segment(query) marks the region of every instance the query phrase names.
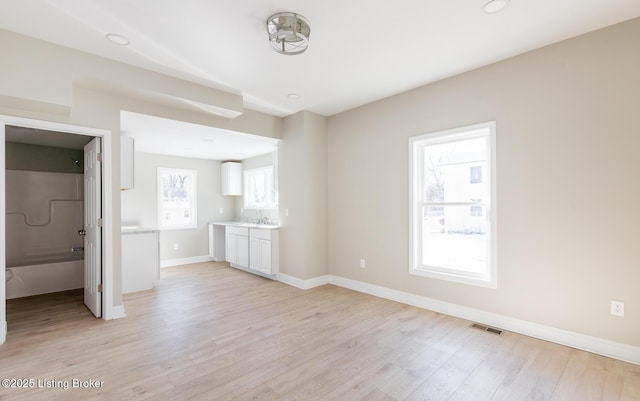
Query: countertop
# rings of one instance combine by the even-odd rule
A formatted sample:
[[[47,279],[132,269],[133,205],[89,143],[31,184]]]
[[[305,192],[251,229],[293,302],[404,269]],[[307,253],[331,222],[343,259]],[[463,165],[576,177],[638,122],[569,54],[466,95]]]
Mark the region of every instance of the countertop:
[[[126,226],[122,226],[122,230],[121,230],[123,235],[130,234],[151,233],[157,232],[161,231],[158,228],[150,227]]]
[[[242,227],[251,228],[264,229],[275,230],[279,229],[279,225],[263,224],[244,222],[231,222],[213,222],[210,224],[221,226],[229,226]]]

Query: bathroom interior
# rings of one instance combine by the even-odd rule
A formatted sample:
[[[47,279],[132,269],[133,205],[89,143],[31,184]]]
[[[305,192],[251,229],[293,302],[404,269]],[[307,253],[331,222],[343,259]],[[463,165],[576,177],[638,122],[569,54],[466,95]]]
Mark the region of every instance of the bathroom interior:
[[[84,159],[84,147],[93,137],[19,127],[7,126],[5,139],[6,187],[6,267],[5,284],[7,300],[75,289],[84,288],[84,200]],[[12,317],[8,314],[9,323]]]

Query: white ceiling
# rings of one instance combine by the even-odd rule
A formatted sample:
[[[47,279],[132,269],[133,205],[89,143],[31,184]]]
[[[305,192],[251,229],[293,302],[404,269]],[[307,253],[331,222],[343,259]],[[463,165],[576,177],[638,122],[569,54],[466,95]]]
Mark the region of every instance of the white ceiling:
[[[0,27],[13,31],[157,71],[242,94],[247,108],[284,116],[305,109],[324,115],[330,115],[555,42],[635,17],[640,16],[640,0],[514,0],[501,14],[487,15],[480,8],[487,0],[446,1],[442,0],[328,0],[319,1],[269,0],[0,0]],[[275,53],[268,45],[265,23],[267,16],[280,11],[298,12],[310,20],[312,30],[309,51],[297,56],[286,56]],[[130,38],[130,46],[116,46],[105,39],[106,33],[117,33]],[[289,93],[300,94],[300,100],[287,99]]]
[[[335,0],[313,1],[291,0],[19,0],[0,0],[0,27],[44,40],[243,95],[245,107],[282,117],[304,109],[328,116],[447,77],[476,68],[549,44],[619,22],[640,16],[640,0],[513,0],[502,13],[490,15],[480,11],[486,0],[445,1],[441,0]],[[136,138],[137,151],[221,160],[243,159],[275,150],[275,140],[132,113],[122,113],[123,134]],[[266,18],[280,11],[291,11],[305,16],[311,23],[310,48],[298,56],[284,56],[272,51],[267,40]],[[118,46],[104,39],[107,32],[127,36],[130,46]],[[302,97],[294,101],[286,96],[292,92]]]
[[[275,139],[189,123],[157,117],[122,111],[121,116],[121,131],[123,135],[133,137],[135,141],[135,152],[142,152],[205,159],[220,160],[243,160],[255,156],[272,152],[277,149],[277,139]]]

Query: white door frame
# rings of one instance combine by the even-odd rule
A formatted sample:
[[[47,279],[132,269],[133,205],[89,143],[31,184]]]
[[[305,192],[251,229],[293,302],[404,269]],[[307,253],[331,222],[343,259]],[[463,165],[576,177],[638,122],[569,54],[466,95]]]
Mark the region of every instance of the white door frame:
[[[0,232],[2,236],[0,243],[0,298],[0,344],[5,343],[7,330],[6,311],[6,288],[5,281],[6,253],[4,236],[6,232],[6,210],[5,197],[6,193],[5,182],[5,126],[9,125],[97,137],[102,137],[103,152],[102,171],[103,175],[102,186],[103,241],[102,264],[102,278],[103,290],[102,294],[103,320],[109,320],[113,318],[113,249],[112,238],[113,234],[112,169],[113,164],[112,135],[111,131],[74,125],[4,115],[0,115]]]

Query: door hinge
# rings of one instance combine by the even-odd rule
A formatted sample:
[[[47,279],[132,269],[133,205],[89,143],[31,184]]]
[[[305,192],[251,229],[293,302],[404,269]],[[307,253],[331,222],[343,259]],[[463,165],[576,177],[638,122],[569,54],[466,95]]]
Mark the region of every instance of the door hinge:
[[[98,284],[97,291],[97,292],[102,293],[103,289],[103,288],[102,284]]]
[[[102,162],[103,157],[102,154],[103,153],[97,153],[96,156],[96,158],[98,162]]]
[[[98,218],[96,222],[96,224],[98,227],[102,227],[103,225],[103,220],[102,218]]]

